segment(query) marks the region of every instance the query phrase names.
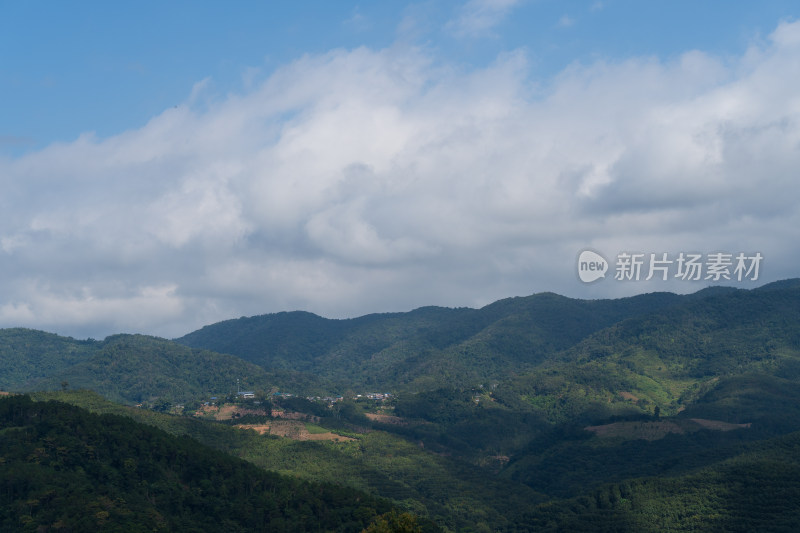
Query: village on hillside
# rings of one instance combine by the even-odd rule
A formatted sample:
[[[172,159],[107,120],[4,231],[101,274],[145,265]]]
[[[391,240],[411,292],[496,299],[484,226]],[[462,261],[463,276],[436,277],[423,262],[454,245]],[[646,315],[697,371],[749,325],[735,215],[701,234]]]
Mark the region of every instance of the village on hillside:
[[[235,395],[215,395],[194,404],[173,406],[169,411],[173,414],[200,418],[230,424],[245,430],[252,430],[261,435],[269,435],[301,440],[348,442],[354,440],[352,427],[330,430],[317,425],[325,418],[330,426],[330,420],[351,420],[376,421],[386,423],[397,423],[396,417],[391,415],[393,408],[390,404],[393,397],[391,393],[377,392],[331,396],[300,396],[287,392],[258,393],[248,390],[238,390]]]

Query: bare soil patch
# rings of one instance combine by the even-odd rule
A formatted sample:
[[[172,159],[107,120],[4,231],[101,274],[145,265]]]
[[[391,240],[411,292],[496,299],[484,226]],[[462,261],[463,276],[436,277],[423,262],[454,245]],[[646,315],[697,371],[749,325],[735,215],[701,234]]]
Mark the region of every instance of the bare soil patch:
[[[320,419],[320,417],[313,415],[303,413],[280,410],[275,410],[271,413],[274,418],[281,418],[291,420],[301,420],[313,422],[318,422]]]
[[[623,399],[628,400],[635,402],[639,401],[639,398],[633,394],[629,392],[625,391],[622,391],[618,393]]]
[[[269,434],[270,429],[269,425],[244,424],[240,424],[235,427],[243,429],[249,429],[253,430],[262,435]]]
[[[267,416],[268,414],[265,409],[255,409],[243,407],[231,404],[227,404],[218,408],[218,409],[214,415],[215,420],[227,420],[232,419],[236,413],[240,416],[249,415]]]
[[[354,441],[355,439],[330,432],[320,433],[310,433],[303,422],[290,420],[275,420],[269,424],[242,424],[235,426],[244,429],[251,429],[262,435],[274,435],[301,441],[324,441],[343,442]]]
[[[268,416],[269,413],[263,408],[257,409],[239,406],[232,404],[226,404],[221,406],[215,405],[202,405],[195,411],[195,416],[212,418],[216,420],[229,420],[238,414],[238,416],[251,415]]]

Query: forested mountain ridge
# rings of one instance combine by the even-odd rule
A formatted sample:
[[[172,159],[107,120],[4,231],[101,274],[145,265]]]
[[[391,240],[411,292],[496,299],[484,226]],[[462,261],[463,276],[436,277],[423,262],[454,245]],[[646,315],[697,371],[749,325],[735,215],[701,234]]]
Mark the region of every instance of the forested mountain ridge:
[[[287,312],[226,321],[207,326],[174,341],[139,335],[114,335],[102,341],[73,339],[27,329],[0,329],[0,388],[14,391],[56,389],[63,385],[94,389],[110,398],[128,403],[163,400],[181,402],[195,396],[230,393],[238,378],[244,388],[266,390],[277,388],[303,394],[341,393],[347,390],[424,391],[446,386],[468,388],[496,383],[506,387],[530,374],[541,377],[546,370],[568,381],[580,367],[580,373],[633,376],[615,385],[619,391],[634,386],[642,379],[669,384],[669,396],[637,395],[652,403],[677,409],[682,393],[678,380],[688,387],[733,369],[734,356],[739,369],[773,368],[777,372],[800,372],[793,360],[780,355],[798,344],[798,280],[786,280],[749,291],[717,287],[682,296],[669,293],[655,293],[614,300],[578,300],[547,293],[501,300],[480,309],[425,307],[405,313],[374,314],[347,320],[330,320],[305,312]]]
[[[167,402],[184,402],[216,394],[235,392],[238,379],[245,388],[266,390],[277,382],[294,384],[293,374],[285,372],[278,376],[235,356],[219,354],[206,350],[188,348],[168,340],[149,336],[120,334],[111,336],[102,341],[90,340],[82,341],[28,329],[0,329],[0,374],[3,383],[0,389],[19,392],[65,388],[81,388],[92,389],[110,399],[129,404]]]
[[[0,329],[0,390],[14,390],[27,385],[38,379],[49,377],[89,358],[97,345],[97,341],[91,340],[82,341],[41,331],[23,328]]]
[[[115,335],[97,343],[94,353],[84,360],[48,378],[32,384],[40,389],[53,389],[63,381],[75,388],[89,388],[111,399],[128,403],[154,402],[160,399],[175,402],[181,402],[215,393],[229,393],[238,379],[246,378],[245,386],[264,388],[269,386],[270,381],[268,373],[262,368],[248,363],[234,356],[219,354],[205,350],[191,349],[163,339],[141,335]]]
[[[766,436],[800,429],[800,412],[795,408],[800,398],[800,287],[784,286],[752,291],[712,290],[686,298],[678,305],[627,319],[595,332],[569,348],[549,356],[540,365],[483,388],[461,389],[445,386],[411,396],[403,395],[397,401],[396,412],[434,424],[449,437],[446,446],[462,449],[474,455],[478,448],[486,455],[530,456],[530,442],[540,439],[548,425],[567,425],[582,434],[582,427],[599,424],[615,417],[666,416],[709,418],[734,423],[750,423]],[[527,458],[523,463],[512,460],[509,466],[517,472],[539,468]],[[424,429],[431,436],[437,431]]]
[[[673,414],[688,407],[705,393],[734,376],[757,374],[794,379],[800,378],[800,287],[786,284],[786,288],[766,287],[762,290],[714,292],[702,299],[692,298],[679,305],[646,315],[629,318],[593,334],[553,357],[538,368],[506,381],[501,386],[497,396],[510,398],[526,396],[541,406],[558,398],[564,408],[574,401],[583,410],[604,410],[613,412],[613,406],[630,404],[633,397],[639,407],[651,412],[658,406],[663,414]]]
[[[629,317],[675,305],[683,298],[669,293],[656,293],[615,300],[576,300],[550,293],[543,293],[525,297],[507,298],[479,309],[424,307],[405,313],[376,314],[345,320],[326,319],[306,312],[287,312],[229,320],[208,326],[175,340],[181,344],[235,355],[266,368],[281,368],[323,375],[340,387],[404,388],[410,390],[424,390],[445,383],[467,385],[504,377],[508,374],[536,366],[548,356],[572,345],[593,332]]]
[[[712,287],[684,296],[667,293],[654,293],[612,300],[579,300],[548,293],[504,299],[479,309],[426,307],[405,313],[378,314],[343,320],[326,319],[306,312],[281,313],[230,320],[206,326],[175,341],[188,346],[232,354],[265,368],[278,368],[324,376],[340,389],[356,387],[416,391],[429,390],[445,384],[467,387],[491,381],[501,381],[534,369],[584,341],[589,344],[592,335],[610,335],[605,330],[629,321],[625,327],[630,329],[634,323],[647,324],[664,314],[674,321],[691,314],[701,317],[707,307],[711,313],[719,313],[717,306],[726,307],[744,319],[750,304],[768,305],[782,294],[793,293],[797,280],[787,280],[750,291],[721,287]]]

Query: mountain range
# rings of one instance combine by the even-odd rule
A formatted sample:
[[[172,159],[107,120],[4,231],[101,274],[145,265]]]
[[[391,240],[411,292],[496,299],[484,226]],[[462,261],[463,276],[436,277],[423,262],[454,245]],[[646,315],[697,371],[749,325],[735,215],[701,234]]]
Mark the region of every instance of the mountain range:
[[[75,339],[27,329],[0,329],[0,389],[16,392],[63,391],[50,396],[91,410],[110,409],[108,399],[122,405],[140,404],[162,410],[235,393],[237,385],[271,399],[274,409],[304,411],[321,425],[355,440],[340,444],[296,443],[239,435],[198,420],[188,427],[182,417],[152,418],[145,409],[122,412],[177,435],[189,435],[212,447],[269,469],[319,482],[335,482],[378,496],[447,530],[571,530],[648,531],[664,525],[677,529],[778,530],[800,523],[792,498],[800,492],[793,451],[800,439],[800,279],[790,279],[749,290],[713,287],[686,295],[655,293],[613,300],[580,300],[547,293],[501,300],[480,309],[425,307],[405,313],[376,314],[336,321],[298,310],[214,323],[175,340],[120,333],[100,341]],[[354,395],[371,391],[392,393],[382,416],[364,416],[372,407]],[[327,410],[303,399],[273,396],[280,391],[300,396],[345,395],[344,401]],[[757,485],[759,502],[770,497],[770,505],[742,505],[755,494],[743,485],[748,478]],[[102,401],[68,390],[91,389],[107,399]],[[422,471],[437,472],[435,480],[421,478]]]

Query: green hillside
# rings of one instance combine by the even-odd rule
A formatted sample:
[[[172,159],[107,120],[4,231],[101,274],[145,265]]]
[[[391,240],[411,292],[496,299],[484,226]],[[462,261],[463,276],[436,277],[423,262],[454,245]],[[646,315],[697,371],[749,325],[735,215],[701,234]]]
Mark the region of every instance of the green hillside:
[[[719,385],[721,378],[756,373],[791,379],[800,378],[800,288],[729,292],[700,299],[692,298],[662,311],[625,320],[593,334],[531,372],[504,383],[497,392],[497,397],[518,408],[527,406],[541,412],[546,412],[551,420],[564,420],[582,412],[597,416],[619,414],[634,408],[651,414],[657,405],[662,414],[674,414],[689,407],[701,395]]]
[[[175,340],[188,346],[232,354],[268,369],[277,368],[315,373],[326,377],[341,390],[349,388],[424,390],[447,384],[470,385],[491,379],[500,379],[524,369],[533,368],[551,355],[572,345],[590,334],[625,318],[675,305],[682,298],[672,294],[658,293],[617,300],[586,301],[566,298],[548,292],[527,297],[502,300],[478,310],[428,307],[405,313],[370,315],[350,320],[330,320],[305,312],[281,313],[231,320],[208,326]]]
[[[451,531],[476,531],[513,529],[520,520],[524,509],[535,502],[544,501],[544,497],[523,484],[487,476],[484,470],[457,460],[425,450],[420,444],[390,433],[345,425],[337,420],[322,420],[317,423],[326,426],[333,422],[338,431],[344,431],[356,441],[340,443],[301,441],[262,435],[239,429],[228,423],[210,422],[193,418],[176,416],[118,405],[88,391],[60,391],[36,394],[35,398],[42,400],[55,399],[81,406],[94,412],[123,415],[178,436],[188,436],[204,444],[269,470],[315,482],[340,484],[391,500],[396,507],[430,518]]]
[[[96,348],[97,344],[94,340],[81,341],[45,332],[21,328],[0,329],[0,390],[21,390],[33,381],[54,375],[89,358]]]
[[[248,463],[203,446],[191,439],[173,437],[159,430],[116,415],[96,415],[60,402],[34,402],[23,396],[0,398],[0,527],[4,531],[257,531],[360,531],[380,514],[391,510],[387,503],[350,489],[304,482],[263,471]]]
[[[712,467],[676,477],[648,477],[607,485],[570,500],[557,500],[533,507],[524,526],[537,531],[568,531],[647,532],[666,531],[793,532],[800,526],[800,443],[800,432],[751,445],[735,456]]]
[[[250,388],[268,388],[273,382],[265,370],[235,357],[217,354],[209,351],[190,349],[163,339],[139,335],[115,335],[93,345],[92,353],[81,361],[49,376],[29,384],[28,388],[51,390],[58,388],[64,383],[73,388],[89,388],[111,399],[127,403],[156,402],[162,401],[184,402],[214,394],[235,392],[236,379],[243,380],[243,385]]]
[[[113,335],[102,341],[90,340],[80,341],[43,332],[25,329],[2,329],[0,335],[0,389],[15,392],[69,388],[82,388],[91,389],[113,400],[125,403],[181,403],[193,401],[213,395],[223,395],[236,392],[237,380],[243,389],[268,391],[273,388],[328,389],[321,378],[292,371],[269,371],[234,356],[218,354],[207,350],[192,349],[165,339],[141,335]]]

